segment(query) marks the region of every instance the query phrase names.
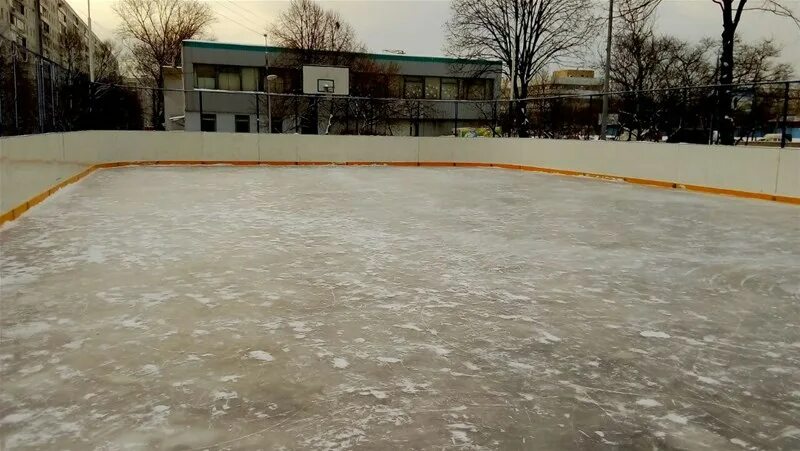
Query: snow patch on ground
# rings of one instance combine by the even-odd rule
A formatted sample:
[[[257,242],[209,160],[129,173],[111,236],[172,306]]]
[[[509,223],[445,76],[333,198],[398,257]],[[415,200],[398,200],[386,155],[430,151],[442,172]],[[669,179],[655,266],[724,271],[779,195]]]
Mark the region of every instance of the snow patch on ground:
[[[274,361],[274,357],[270,353],[260,350],[250,351],[247,356],[251,359],[268,362]]]
[[[642,406],[645,407],[657,407],[662,405],[661,403],[653,399],[645,398],[643,398],[636,401],[636,405]]]
[[[341,369],[347,368],[349,366],[349,362],[346,359],[342,358],[334,358],[333,360],[333,364],[334,368]]]
[[[659,331],[653,331],[650,330],[646,331],[641,331],[640,334],[642,337],[649,338],[670,338],[670,335],[667,333]]]

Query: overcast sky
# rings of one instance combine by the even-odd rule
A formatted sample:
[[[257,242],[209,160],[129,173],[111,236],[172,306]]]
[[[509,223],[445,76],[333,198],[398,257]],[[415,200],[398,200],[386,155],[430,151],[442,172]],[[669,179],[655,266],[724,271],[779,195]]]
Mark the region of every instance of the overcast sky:
[[[338,10],[344,19],[352,24],[361,39],[372,52],[387,49],[401,49],[410,54],[442,55],[445,38],[443,27],[450,13],[449,2],[445,0],[331,0],[320,2],[326,7]],[[240,43],[263,43],[263,30],[266,24],[274,20],[288,2],[280,0],[259,1],[215,0],[209,2],[218,16],[210,34],[216,40]],[[710,0],[664,0],[658,12],[657,25],[660,31],[693,41],[706,37],[718,37],[721,32],[721,15],[718,7]],[[795,78],[800,78],[800,29],[789,20],[754,11],[746,11],[739,27],[739,35],[746,40],[772,38],[783,47],[783,60],[792,64],[795,69]],[[112,8],[115,0],[92,0],[93,21],[95,32],[102,38],[113,38],[118,20]],[[85,0],[68,0],[78,14],[85,18],[87,9]],[[781,0],[800,16],[800,0]],[[754,4],[759,0],[750,0]]]

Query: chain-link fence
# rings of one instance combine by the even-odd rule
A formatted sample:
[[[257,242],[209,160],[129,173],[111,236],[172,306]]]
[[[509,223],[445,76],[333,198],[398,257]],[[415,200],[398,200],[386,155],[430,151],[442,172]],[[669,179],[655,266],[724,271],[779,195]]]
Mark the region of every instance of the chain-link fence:
[[[142,129],[148,116],[143,113],[136,91],[122,85],[120,76],[110,79],[115,84],[91,84],[78,55],[65,66],[28,49],[24,46],[6,39],[0,39],[0,135],[15,135],[89,129]]]
[[[556,92],[519,100],[373,98],[211,90],[159,89],[118,82],[90,83],[85,73],[64,67],[12,43],[5,42],[0,57],[0,135],[11,135],[93,129],[154,129],[231,132],[410,136],[517,137],[594,140],[600,139],[603,93]],[[734,142],[739,145],[800,146],[800,81],[780,81],[721,86],[699,86],[609,93],[607,138],[616,140],[713,144],[720,142],[719,129],[722,121],[731,121],[734,127]],[[732,90],[731,114],[722,115],[717,101],[721,89]]]

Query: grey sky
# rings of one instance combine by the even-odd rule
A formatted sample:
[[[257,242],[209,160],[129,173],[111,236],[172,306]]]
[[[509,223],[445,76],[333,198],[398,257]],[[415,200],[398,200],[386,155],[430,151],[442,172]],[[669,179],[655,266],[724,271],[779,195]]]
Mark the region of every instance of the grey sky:
[[[431,55],[442,54],[445,41],[443,26],[450,13],[449,2],[445,0],[330,0],[321,2],[326,7],[338,10],[344,19],[353,25],[359,36],[371,51],[380,51],[384,49],[401,49],[410,54]],[[262,29],[286,7],[288,1],[275,0],[263,1],[214,0],[210,2],[218,18],[212,29],[211,36],[219,41],[246,43],[263,43]],[[657,26],[660,31],[693,41],[706,37],[718,37],[721,31],[721,15],[718,7],[710,0],[664,0],[658,12]],[[800,29],[789,20],[754,11],[746,11],[739,29],[739,35],[746,40],[772,38],[783,47],[783,60],[792,64],[795,69],[795,78],[800,77]],[[101,38],[113,38],[118,19],[111,8],[115,0],[91,0],[95,30]],[[87,10],[85,0],[67,0],[84,19]],[[784,4],[800,15],[800,0],[783,0]]]

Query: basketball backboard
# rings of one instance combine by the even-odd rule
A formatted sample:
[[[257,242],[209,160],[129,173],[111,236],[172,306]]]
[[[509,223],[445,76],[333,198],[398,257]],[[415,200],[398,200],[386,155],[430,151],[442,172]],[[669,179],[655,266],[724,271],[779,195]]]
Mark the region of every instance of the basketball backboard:
[[[345,96],[349,95],[349,68],[336,66],[325,66],[307,65],[303,67],[303,90],[304,94],[334,95],[341,96]]]

